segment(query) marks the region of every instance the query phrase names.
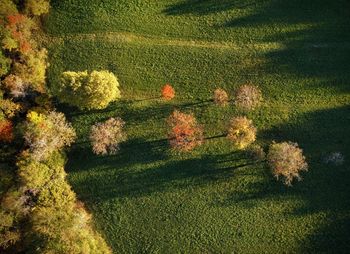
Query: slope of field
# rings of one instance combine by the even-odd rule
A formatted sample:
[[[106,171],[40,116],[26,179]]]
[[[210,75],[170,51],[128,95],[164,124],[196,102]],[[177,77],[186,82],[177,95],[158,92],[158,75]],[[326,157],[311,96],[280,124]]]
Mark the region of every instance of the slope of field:
[[[54,0],[50,16],[46,20],[46,28],[50,36],[44,39],[50,53],[49,83],[59,82],[60,72],[67,70],[80,70],[107,69],[119,76],[123,99],[104,110],[84,112],[62,105],[60,107],[73,123],[80,139],[70,152],[68,164],[69,179],[74,189],[92,212],[98,228],[116,253],[258,253],[329,252],[346,253],[350,246],[350,187],[349,182],[350,134],[350,6],[347,1],[285,0],[244,1],[179,0],[125,0],[121,1],[73,0]],[[259,129],[258,142],[266,147],[272,140],[290,140],[298,142],[304,150],[310,165],[310,171],[304,175],[304,180],[289,189],[273,179],[267,167],[250,161],[243,152],[235,151],[226,139],[217,137],[224,133],[230,117],[240,114],[232,104],[226,108],[216,107],[210,100],[214,89],[221,86],[233,94],[234,89],[247,81],[259,85],[264,95],[263,107],[249,114]],[[175,154],[170,152],[167,144],[165,119],[176,108],[188,112],[194,112],[199,122],[205,126],[206,144],[189,154]],[[88,142],[89,126],[112,116],[121,116],[126,122],[128,141],[123,144],[119,155],[102,157],[94,156]],[[169,81],[177,91],[175,101],[165,102],[159,99],[160,87]],[[341,166],[323,164],[324,156],[335,151],[341,152],[346,158],[345,164]]]

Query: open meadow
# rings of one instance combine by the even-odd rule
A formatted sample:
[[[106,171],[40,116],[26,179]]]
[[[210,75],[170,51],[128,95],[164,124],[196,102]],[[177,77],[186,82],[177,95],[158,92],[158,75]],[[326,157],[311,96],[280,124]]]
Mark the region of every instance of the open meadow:
[[[350,2],[346,0],[220,0],[52,0],[50,13],[44,18],[45,44],[49,52],[48,87],[58,84],[63,71],[108,70],[114,73],[119,79],[122,98],[102,110],[82,111],[64,104],[56,104],[72,123],[77,132],[78,140],[68,152],[67,170],[69,182],[80,199],[92,213],[96,227],[115,253],[348,253],[350,249],[350,71]],[[246,83],[256,84],[261,89],[264,99],[260,108],[248,113],[258,130],[256,142],[266,149],[272,141],[296,141],[303,150],[309,165],[309,171],[302,174],[303,180],[288,187],[273,177],[266,163],[253,161],[242,151],[236,150],[227,138],[222,137],[231,118],[242,114],[231,101],[227,107],[219,107],[212,102],[213,90],[223,87],[232,97],[236,88]],[[166,120],[174,109],[193,113],[204,128],[205,143],[188,154],[171,151],[168,144]],[[90,125],[117,116],[126,121],[125,128],[128,137],[116,155],[97,156],[92,153],[89,141]],[[340,152],[346,158],[343,165],[324,164],[324,159],[332,152]],[[169,102],[160,98],[162,85],[170,83],[175,88],[176,96]]]

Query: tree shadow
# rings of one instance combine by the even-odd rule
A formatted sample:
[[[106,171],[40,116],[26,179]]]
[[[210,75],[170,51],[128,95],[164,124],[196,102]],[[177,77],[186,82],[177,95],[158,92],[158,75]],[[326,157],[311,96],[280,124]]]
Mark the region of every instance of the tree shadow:
[[[217,0],[186,0],[188,1],[183,1],[177,4],[170,6],[164,10],[164,13],[168,15],[183,15],[187,14],[204,15],[225,11],[235,8],[239,9],[248,7],[255,4],[256,0],[220,0],[219,4]]]
[[[244,152],[235,152],[226,154],[210,155],[206,155],[199,158],[186,158],[180,159],[182,155],[171,155],[180,158],[163,163],[168,157],[166,141],[162,140],[151,142],[146,142],[143,140],[134,140],[124,145],[121,152],[115,156],[101,157],[97,157],[83,150],[77,149],[69,154],[75,159],[70,161],[67,167],[72,172],[85,171],[84,177],[76,180],[74,185],[76,193],[83,199],[93,203],[116,198],[149,196],[155,194],[168,191],[168,189],[179,189],[210,184],[216,181],[229,181],[234,174],[235,170],[244,167],[249,166],[254,164],[246,158]]]

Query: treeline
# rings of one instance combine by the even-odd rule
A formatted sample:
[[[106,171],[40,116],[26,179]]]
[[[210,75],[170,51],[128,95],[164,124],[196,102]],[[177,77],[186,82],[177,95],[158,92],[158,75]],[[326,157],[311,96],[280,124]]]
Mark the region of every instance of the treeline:
[[[47,51],[38,44],[34,35],[39,33],[39,24],[40,16],[48,13],[50,5],[48,0],[1,0],[0,9],[0,75],[1,79],[0,96],[0,142],[1,148],[0,155],[0,253],[111,253],[110,249],[100,235],[93,230],[90,216],[86,211],[82,203],[78,201],[75,194],[67,182],[64,167],[66,159],[63,149],[73,143],[75,139],[75,132],[71,125],[66,121],[64,114],[57,112],[53,106],[46,85]]]

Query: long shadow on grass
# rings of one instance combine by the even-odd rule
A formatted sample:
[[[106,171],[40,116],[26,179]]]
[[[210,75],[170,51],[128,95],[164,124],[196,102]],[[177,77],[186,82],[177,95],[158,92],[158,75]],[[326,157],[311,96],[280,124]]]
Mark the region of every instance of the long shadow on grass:
[[[248,206],[255,206],[258,200],[291,200],[303,200],[305,204],[291,212],[295,217],[322,213],[326,213],[326,219],[321,220],[319,229],[302,242],[299,252],[306,253],[346,253],[350,246],[350,176],[350,141],[349,137],[350,129],[350,105],[338,108],[318,111],[306,114],[296,119],[291,123],[277,126],[262,134],[263,138],[267,140],[284,141],[288,140],[296,142],[303,148],[309,163],[309,172],[305,173],[303,182],[296,183],[291,189],[273,181],[269,173],[265,172],[265,179],[252,183],[242,192],[231,193],[226,200],[218,202],[217,205],[230,206],[239,203]],[[345,164],[338,166],[324,163],[325,156],[337,151],[342,153],[345,157]]]
[[[140,140],[135,140],[124,146],[119,154],[114,156],[98,157],[88,154],[84,151],[73,151],[69,154],[74,158],[67,167],[72,171],[84,171],[88,174],[81,180],[75,180],[75,191],[85,200],[93,202],[117,198],[146,196],[167,191],[176,188],[185,188],[208,184],[217,181],[228,181],[237,169],[241,169],[252,165],[252,162],[247,159],[242,152],[235,152],[227,154],[217,155],[209,155],[198,158],[181,158],[174,155],[178,160],[165,163],[168,153],[163,149],[168,149],[167,142],[162,140],[155,142],[144,142]],[[83,157],[78,156],[82,153]]]

